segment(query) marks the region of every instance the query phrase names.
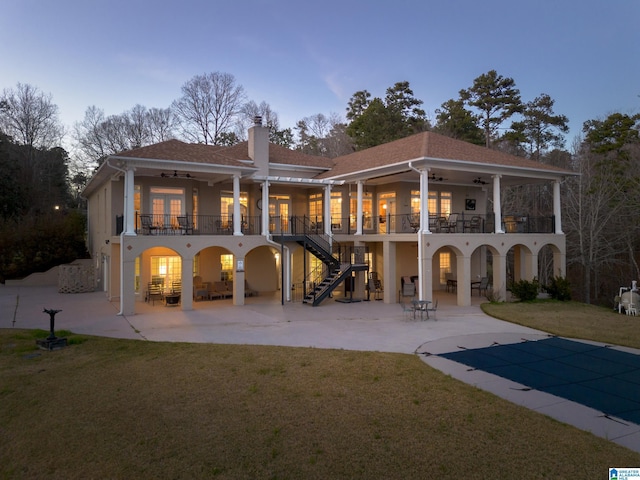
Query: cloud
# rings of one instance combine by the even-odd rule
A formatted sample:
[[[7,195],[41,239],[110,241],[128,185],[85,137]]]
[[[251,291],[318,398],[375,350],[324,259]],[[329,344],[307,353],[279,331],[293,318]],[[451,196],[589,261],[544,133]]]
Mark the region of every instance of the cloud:
[[[346,92],[345,86],[342,84],[341,79],[338,73],[334,72],[323,75],[324,82],[328,88],[337,98],[337,99],[342,101],[346,99],[348,95],[344,92]]]

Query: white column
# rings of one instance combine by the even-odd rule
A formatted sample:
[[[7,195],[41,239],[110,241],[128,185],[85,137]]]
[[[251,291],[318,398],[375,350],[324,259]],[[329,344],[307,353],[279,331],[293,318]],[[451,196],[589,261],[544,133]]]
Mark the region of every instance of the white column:
[[[265,180],[262,184],[262,211],[261,215],[262,225],[262,235],[269,237],[269,183]]]
[[[429,170],[425,169],[420,171],[420,226],[419,233],[431,233],[429,229],[428,195],[429,196],[428,174]]]
[[[555,180],[553,186],[553,200],[555,223],[555,234],[563,234],[562,228],[561,215],[561,207],[560,184],[560,180]]]
[[[506,271],[506,264],[507,266],[506,255],[502,252],[497,253],[493,252],[493,271],[492,288],[494,294],[499,301],[504,301],[508,300],[506,285],[507,278]]]
[[[420,225],[418,231],[418,280],[419,300],[425,300],[425,281],[424,254],[423,249],[424,239],[423,234],[430,234],[429,225],[428,198],[428,169],[420,169]]]
[[[186,311],[193,310],[193,257],[188,258],[182,257],[182,270],[183,274],[181,280],[182,284],[181,285],[182,290],[181,293],[181,309]]]
[[[134,207],[134,169],[129,167],[125,170],[124,185],[124,222],[125,222],[123,235],[131,236],[135,236],[135,223],[134,218],[135,214]]]
[[[331,236],[331,185],[327,185],[325,188],[324,203],[324,234]]]
[[[357,181],[357,201],[356,226],[356,230],[355,235],[362,235],[363,223],[363,181]]]
[[[240,186],[240,178],[238,175],[234,175],[233,178],[233,235],[242,236],[241,223]]]
[[[500,182],[501,175],[493,175],[493,191],[494,213],[495,229],[495,233],[504,233],[502,228],[501,213],[501,205]]]

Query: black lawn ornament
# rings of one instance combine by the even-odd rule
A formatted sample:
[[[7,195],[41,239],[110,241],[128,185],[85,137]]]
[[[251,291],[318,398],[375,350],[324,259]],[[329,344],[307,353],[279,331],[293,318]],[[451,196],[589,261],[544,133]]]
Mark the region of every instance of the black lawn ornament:
[[[49,309],[44,308],[42,312],[49,314],[50,318],[50,333],[48,337],[44,339],[37,339],[36,342],[38,346],[42,349],[49,350],[53,350],[60,349],[67,346],[67,337],[57,337],[54,332],[55,324],[55,315],[63,310]]]

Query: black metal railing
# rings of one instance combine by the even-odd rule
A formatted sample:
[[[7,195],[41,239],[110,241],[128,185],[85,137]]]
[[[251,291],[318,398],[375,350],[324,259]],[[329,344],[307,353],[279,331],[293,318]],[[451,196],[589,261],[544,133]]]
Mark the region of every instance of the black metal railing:
[[[453,214],[439,216],[429,215],[429,231],[433,233],[495,233],[495,217],[491,213],[486,215],[463,213],[451,213]],[[364,216],[362,234],[404,234],[417,233],[420,229],[420,221],[419,214],[399,214],[393,215],[389,214],[382,216]],[[502,215],[502,230],[507,233],[555,233],[555,223],[554,216],[546,216],[534,217],[526,215],[510,215]],[[357,231],[354,217],[348,217],[337,219],[332,217],[332,234],[353,234]]]
[[[233,215],[196,215],[146,214],[136,213],[135,224],[137,234],[145,235],[232,235],[234,232]],[[246,235],[259,235],[261,231],[260,216],[243,216],[241,220],[241,232]]]
[[[135,221],[136,232],[141,235],[234,235],[233,215],[197,215],[143,214],[136,212]],[[440,216],[429,215],[429,231],[433,233],[495,233],[495,218],[493,214],[480,215],[460,213]],[[332,243],[324,229],[323,217],[293,216],[289,217],[269,216],[269,232],[273,235],[313,235],[322,240],[324,245]],[[363,216],[363,234],[414,234],[420,230],[419,214],[391,214],[383,216]],[[506,233],[555,233],[555,216],[536,216],[507,214],[502,216],[502,230]],[[331,235],[356,233],[356,224],[354,216],[339,218],[331,217]],[[241,232],[246,235],[258,235],[262,233],[261,216],[241,216]],[[116,215],[116,235],[123,231],[123,215]]]

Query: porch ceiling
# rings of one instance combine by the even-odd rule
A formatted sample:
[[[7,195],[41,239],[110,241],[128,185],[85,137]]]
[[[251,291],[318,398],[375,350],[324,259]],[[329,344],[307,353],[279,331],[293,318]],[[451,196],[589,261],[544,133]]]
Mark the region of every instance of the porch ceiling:
[[[471,169],[461,170],[442,167],[430,167],[429,172],[429,185],[449,185],[479,187],[493,187],[493,176],[497,174],[501,175],[500,182],[502,186],[547,183],[558,178],[558,175],[540,174],[529,172],[518,174],[511,172],[488,171],[481,169]],[[380,185],[395,182],[412,182],[418,184],[420,180],[419,173],[405,165],[393,170],[382,170],[376,173],[372,171],[368,172],[370,176],[357,179],[365,181],[369,185]]]

